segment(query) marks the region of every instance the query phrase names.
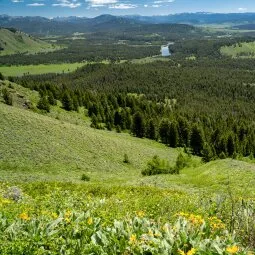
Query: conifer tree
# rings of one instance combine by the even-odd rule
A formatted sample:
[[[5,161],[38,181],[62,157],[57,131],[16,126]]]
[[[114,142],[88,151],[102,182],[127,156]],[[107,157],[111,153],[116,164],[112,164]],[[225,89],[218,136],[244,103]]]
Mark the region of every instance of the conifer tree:
[[[196,125],[195,125],[192,127],[190,141],[190,145],[194,154],[200,156],[202,156],[202,152],[204,144],[204,139],[202,130]]]
[[[62,102],[63,108],[67,111],[72,111],[73,109],[73,101],[69,93],[67,92],[69,91],[65,91],[62,97]]]
[[[132,132],[134,135],[140,138],[144,137],[145,133],[145,126],[144,119],[143,115],[139,112],[136,112],[133,117]]]
[[[37,105],[38,110],[39,109],[42,110],[49,112],[50,112],[50,105],[48,100],[46,96],[42,96],[44,97],[41,97]]]

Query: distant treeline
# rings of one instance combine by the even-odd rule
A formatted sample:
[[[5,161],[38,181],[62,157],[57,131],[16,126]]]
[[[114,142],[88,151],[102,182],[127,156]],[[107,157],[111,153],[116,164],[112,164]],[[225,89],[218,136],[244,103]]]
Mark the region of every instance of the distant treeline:
[[[204,65],[198,62],[195,66],[189,65],[190,61],[184,61],[180,63],[167,63],[159,62],[143,65],[125,64],[111,65],[95,64],[86,66],[71,74],[56,75],[52,74],[36,76],[25,76],[17,80],[22,85],[39,91],[45,102],[50,101],[54,103],[55,98],[61,101],[66,110],[77,110],[79,106],[83,106],[88,110],[88,114],[91,118],[93,127],[100,128],[114,129],[118,131],[128,130],[137,137],[145,137],[159,141],[173,147],[185,147],[191,150],[193,154],[201,156],[207,161],[216,158],[235,157],[239,154],[244,156],[255,155],[255,112],[254,103],[255,97],[254,72],[240,68],[245,64],[240,63],[239,67],[235,68],[228,66],[228,59],[223,66],[219,65],[215,61],[203,60]]]

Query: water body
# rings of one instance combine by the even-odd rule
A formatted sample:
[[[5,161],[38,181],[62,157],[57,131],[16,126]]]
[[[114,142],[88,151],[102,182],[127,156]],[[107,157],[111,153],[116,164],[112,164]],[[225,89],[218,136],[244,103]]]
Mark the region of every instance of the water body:
[[[166,45],[161,46],[161,55],[164,57],[171,56],[171,53],[169,49],[169,45],[171,45],[175,43],[171,42]]]

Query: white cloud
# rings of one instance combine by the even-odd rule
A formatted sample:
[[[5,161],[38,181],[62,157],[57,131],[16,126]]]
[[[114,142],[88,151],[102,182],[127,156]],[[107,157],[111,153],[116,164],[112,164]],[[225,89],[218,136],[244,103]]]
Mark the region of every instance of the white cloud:
[[[243,8],[242,7],[238,8],[239,13],[240,12],[244,12],[247,11],[247,8]]]
[[[138,6],[133,4],[129,4],[119,3],[121,4],[117,4],[109,6],[110,9],[123,9],[121,10],[126,9],[130,9],[137,8]]]
[[[118,0],[86,0],[84,1],[89,3],[89,4],[87,9],[94,8],[98,8],[108,6],[113,4],[117,4],[118,2]]]
[[[158,4],[157,4],[152,5],[153,8],[158,8],[162,6]]]
[[[27,6],[37,7],[44,6],[46,5],[43,3],[30,3],[32,4],[27,4]]]
[[[81,6],[81,3],[77,2],[77,0],[57,0],[59,3],[52,4],[52,6],[68,7],[69,8],[76,8]]]
[[[19,3],[23,2],[23,0],[10,0],[14,3]]]
[[[167,3],[172,3],[176,1],[174,0],[158,0],[154,1],[154,4],[158,4]]]
[[[149,6],[146,4],[143,6],[146,8]]]

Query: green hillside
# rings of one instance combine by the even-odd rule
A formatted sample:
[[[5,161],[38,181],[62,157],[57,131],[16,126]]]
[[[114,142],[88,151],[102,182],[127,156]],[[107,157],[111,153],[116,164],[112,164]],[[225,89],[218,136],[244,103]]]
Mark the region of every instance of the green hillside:
[[[7,83],[3,83],[2,87],[6,87],[12,93],[14,100],[14,108],[1,103],[0,108],[1,121],[0,126],[0,138],[1,144],[0,148],[1,161],[0,159],[1,179],[10,181],[31,180],[80,181],[81,175],[86,172],[94,183],[128,184],[138,186],[142,184],[187,191],[191,190],[212,192],[223,191],[231,184],[238,193],[244,192],[255,195],[253,187],[255,183],[255,164],[230,159],[213,161],[207,164],[202,164],[200,158],[192,157],[193,166],[183,170],[179,176],[163,175],[148,177],[142,177],[141,172],[146,166],[147,162],[155,155],[167,160],[173,165],[181,149],[173,149],[157,142],[146,139],[138,139],[127,134],[98,130],[90,128],[90,119],[84,115],[84,109],[80,108],[79,113],[75,112],[68,113],[58,106],[53,107],[50,113],[42,115],[35,108],[40,96],[37,92],[31,91],[13,83],[9,87]],[[123,164],[124,154],[128,155],[131,164]],[[30,102],[31,107],[34,111],[28,110],[23,106],[25,102]]]
[[[155,141],[133,137],[128,134],[92,129],[83,107],[77,112],[66,112],[58,105],[51,108],[51,112],[42,114],[36,107],[39,99],[39,93],[26,89],[16,84],[5,81],[0,83],[0,197],[1,221],[0,232],[0,254],[57,254],[64,249],[68,254],[194,254],[198,250],[200,255],[215,254],[250,254],[254,247],[250,240],[254,237],[254,206],[255,166],[252,161],[246,162],[231,159],[219,160],[204,164],[199,157],[191,157],[189,166],[180,171],[180,175],[161,175],[142,177],[141,172],[153,156],[157,155],[174,165],[181,149],[172,149]],[[6,88],[13,98],[13,106],[4,104],[3,93]],[[144,237],[152,239],[143,247]],[[124,154],[128,155],[129,163],[124,163]],[[232,236],[232,230],[236,231],[236,237]],[[174,232],[167,232],[166,227],[172,231],[170,223]],[[83,173],[87,179],[82,180]],[[233,250],[239,253],[228,253]],[[138,248],[146,252],[138,252]],[[124,252],[131,249],[131,253]],[[179,253],[185,251],[190,253]]]
[[[59,48],[59,47],[48,43],[41,40],[37,39],[22,32],[14,29],[10,29],[0,28],[0,55],[6,55],[20,53],[31,53],[44,52],[53,51]]]
[[[242,42],[244,43],[239,43],[229,46],[225,46],[221,47],[220,51],[222,55],[229,56],[235,58],[254,58],[255,54],[255,42]]]

